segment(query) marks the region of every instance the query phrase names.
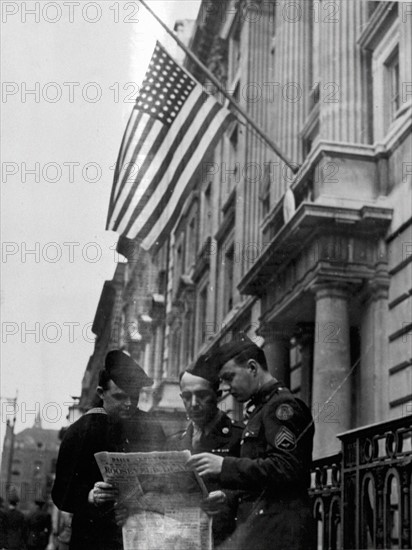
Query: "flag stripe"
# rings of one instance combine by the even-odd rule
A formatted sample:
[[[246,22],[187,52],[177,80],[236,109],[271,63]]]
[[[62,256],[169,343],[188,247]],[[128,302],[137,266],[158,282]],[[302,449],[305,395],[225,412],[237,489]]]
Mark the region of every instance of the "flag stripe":
[[[155,121],[151,128],[151,131],[147,140],[142,146],[140,150],[134,150],[131,159],[136,161],[141,155],[150,140],[152,143],[152,148],[144,155],[144,159],[137,175],[136,180],[132,179],[127,180],[117,201],[116,207],[113,213],[112,220],[114,220],[113,225],[114,230],[117,230],[118,225],[124,216],[128,206],[128,200],[138,199],[137,190],[140,194],[145,191],[135,185],[135,180],[139,181],[140,181],[142,176],[150,166],[153,155],[165,138],[167,134],[167,129],[157,121]],[[145,115],[142,120],[143,132],[145,131],[147,124],[151,123],[151,119]],[[130,191],[133,189],[135,190],[135,195]]]
[[[151,229],[147,236],[141,243],[142,247],[147,250],[158,244],[169,231],[171,231],[179,216],[185,202],[193,189],[193,186],[197,180],[197,171],[198,165],[192,172],[189,184],[184,188],[182,193],[179,198],[173,197],[174,200],[171,201],[170,208],[171,214],[168,214],[168,220],[165,215],[161,215]],[[203,154],[206,155],[210,153],[216,145],[221,136],[217,133],[207,146]],[[224,131],[227,127],[230,121],[226,119],[222,123],[220,131]]]
[[[121,158],[119,166],[123,166],[125,161],[126,155],[128,154],[130,146],[134,138],[139,124],[143,115],[143,113],[134,108],[127,128],[125,136],[127,136],[127,140],[125,140],[125,146],[123,150],[121,150]],[[116,201],[119,195],[120,191],[119,190],[121,182],[117,182],[120,184],[117,186]],[[129,125],[133,125],[132,129],[128,133]],[[121,176],[119,172],[118,177]]]
[[[115,196],[117,199],[117,188],[119,181],[119,176],[121,161],[123,157],[124,146],[129,126],[134,114],[135,110],[133,110],[128,122],[128,124],[124,133],[122,139],[116,163],[114,175],[114,183],[112,187],[109,206],[108,214],[106,224],[106,229],[110,228],[109,227],[110,221],[115,204]]]
[[[122,158],[122,163],[129,149],[137,128],[143,115],[143,112],[139,110],[135,107],[132,113],[132,117],[134,117],[133,127],[129,134],[125,147]],[[137,116],[133,116],[136,114],[137,112]]]
[[[204,118],[197,130],[197,132],[194,136],[186,134],[190,140],[190,144],[187,148],[186,152],[176,167],[173,171],[173,175],[170,181],[165,180],[165,182],[157,187],[156,192],[151,198],[152,205],[148,205],[147,212],[147,220],[144,221],[139,232],[142,238],[146,237],[148,230],[148,226],[154,223],[162,210],[164,210],[176,187],[181,180],[181,176],[187,166],[189,161],[205,138],[208,139],[207,135],[207,131],[214,119],[221,109],[215,101],[211,109],[206,118]],[[135,210],[125,230],[127,236],[138,215],[141,214],[141,210]],[[146,218],[143,213],[142,218]]]
[[[155,119],[149,118],[141,134],[130,160],[122,165],[122,168],[127,167],[121,181],[116,198],[116,203],[124,187],[128,180],[129,182],[130,175],[136,168],[139,172],[139,167],[136,161],[139,152],[142,148],[152,128],[156,121]],[[140,111],[139,116],[139,120],[136,121],[137,125],[141,120],[143,115]],[[133,141],[133,137],[137,135],[135,134],[130,136],[129,144]],[[126,152],[124,158],[126,160]]]
[[[130,216],[134,219],[142,211],[166,172],[178,147],[186,136],[193,121],[208,98],[207,94],[197,91],[192,99],[195,100],[190,112],[189,116],[182,117],[182,122],[178,116],[173,126],[168,132],[168,137],[174,140],[170,146],[170,139],[164,144],[162,140],[158,147],[154,147],[147,156],[145,165],[140,168],[138,175],[123,204],[122,210],[115,222],[114,227],[116,230],[120,228],[120,224],[123,218]],[[146,178],[146,170],[151,166],[153,157],[157,154],[159,161],[151,167],[155,173]],[[135,204],[138,198],[135,193],[138,186],[142,184],[143,178],[145,182],[142,186],[139,195],[141,198],[137,205]],[[174,131],[177,135],[173,138]],[[165,145],[162,149],[160,145]]]
[[[172,144],[168,139],[163,152],[164,156],[162,161],[158,160],[160,165],[157,171],[150,180],[149,185],[146,186],[140,200],[130,215],[130,220],[133,222],[136,217],[142,212],[164,177],[168,174],[168,170],[178,149],[181,145],[184,139],[193,139],[189,133],[193,131],[191,127],[198,116],[203,106],[209,97],[206,93],[201,93],[193,107],[190,113],[185,119],[181,126],[177,120],[176,128],[177,132]],[[127,206],[132,206],[132,190],[134,192],[137,186],[144,175],[139,175],[131,192],[125,202]],[[169,129],[169,137],[171,133]],[[127,226],[130,227],[130,222]]]

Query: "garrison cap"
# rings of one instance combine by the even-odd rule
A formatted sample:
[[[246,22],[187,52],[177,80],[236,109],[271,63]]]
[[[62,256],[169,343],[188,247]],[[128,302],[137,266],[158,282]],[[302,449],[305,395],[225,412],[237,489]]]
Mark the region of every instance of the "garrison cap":
[[[237,357],[241,354],[247,358],[248,354],[253,357],[265,356],[263,350],[258,346],[249,338],[245,335],[242,335],[241,338],[236,339],[222,345],[216,350],[214,357],[214,362],[218,371],[223,367],[226,362]]]
[[[129,395],[133,396],[139,394],[141,388],[153,385],[153,380],[147,376],[143,369],[137,364],[127,352],[120,350],[113,350],[106,355],[105,368],[111,380],[120,388]]]
[[[214,390],[217,391],[219,387],[219,378],[218,374],[219,370],[214,359],[212,355],[208,354],[204,354],[199,356],[194,366],[188,368],[184,371],[194,376],[197,376],[206,380],[210,383]]]

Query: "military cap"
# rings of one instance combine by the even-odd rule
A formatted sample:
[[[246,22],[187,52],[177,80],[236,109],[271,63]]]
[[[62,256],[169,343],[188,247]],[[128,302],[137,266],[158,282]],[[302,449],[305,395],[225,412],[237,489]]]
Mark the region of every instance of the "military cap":
[[[138,394],[143,387],[149,386],[153,385],[153,380],[147,376],[143,369],[137,364],[127,352],[120,350],[113,350],[106,355],[105,368],[111,380],[126,393],[132,396]]]
[[[218,371],[230,360],[242,355],[246,360],[250,355],[250,357],[265,363],[266,361],[263,350],[250,339],[246,335],[242,335],[241,338],[236,339],[222,345],[216,350],[213,359],[215,365]]]
[[[219,382],[218,369],[212,355],[204,354],[199,356],[194,366],[188,368],[185,372],[204,379],[208,381],[216,392],[219,387]]]

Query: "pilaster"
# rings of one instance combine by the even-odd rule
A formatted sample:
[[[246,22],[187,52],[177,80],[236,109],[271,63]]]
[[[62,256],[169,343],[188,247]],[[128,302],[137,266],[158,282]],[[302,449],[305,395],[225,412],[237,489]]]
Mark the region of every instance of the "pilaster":
[[[320,129],[321,139],[343,142],[368,143],[367,98],[367,73],[365,69],[366,55],[356,41],[367,21],[368,2],[364,0],[339,0],[332,3],[336,12],[332,15],[321,19],[321,43],[320,64],[322,72],[322,79],[320,89],[321,94]]]

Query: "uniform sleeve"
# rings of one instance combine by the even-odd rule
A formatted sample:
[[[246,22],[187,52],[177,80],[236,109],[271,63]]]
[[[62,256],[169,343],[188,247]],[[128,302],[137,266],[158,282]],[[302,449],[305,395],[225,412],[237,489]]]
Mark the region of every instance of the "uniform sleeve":
[[[253,417],[246,428],[243,444],[247,446],[249,458],[236,458],[228,457],[224,458],[220,480],[224,487],[255,491],[264,489],[283,490],[291,488],[301,488],[307,486],[312,451],[313,427],[311,415],[307,407],[300,403],[292,397],[276,398],[262,408],[262,419],[255,423]]]
[[[83,417],[75,424],[70,427],[64,437],[60,447],[56,468],[56,476],[52,491],[52,499],[58,508],[67,512],[76,512],[89,506],[87,499],[90,491],[97,480],[102,479],[93,454],[100,449],[97,441],[103,437],[100,423],[96,421],[96,415],[91,415],[87,418]]]

